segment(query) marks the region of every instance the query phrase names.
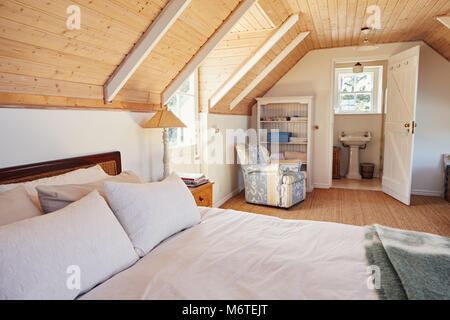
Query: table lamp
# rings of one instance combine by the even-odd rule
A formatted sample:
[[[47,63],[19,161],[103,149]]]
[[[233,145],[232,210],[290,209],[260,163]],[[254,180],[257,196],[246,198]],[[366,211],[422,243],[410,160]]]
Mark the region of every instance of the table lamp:
[[[169,147],[169,139],[168,128],[175,128],[186,127],[186,125],[171,111],[165,106],[162,110],[157,112],[144,126],[144,128],[163,128],[163,135],[164,153],[163,158],[164,168],[163,177],[167,178],[170,172]]]

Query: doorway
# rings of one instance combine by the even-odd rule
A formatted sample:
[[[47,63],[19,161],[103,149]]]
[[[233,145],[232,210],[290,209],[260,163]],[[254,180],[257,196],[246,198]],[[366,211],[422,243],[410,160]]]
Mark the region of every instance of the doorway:
[[[333,120],[333,154],[332,165],[333,171],[332,188],[382,191],[382,186],[384,143],[384,128],[385,98],[387,79],[387,60],[355,61],[334,64]]]

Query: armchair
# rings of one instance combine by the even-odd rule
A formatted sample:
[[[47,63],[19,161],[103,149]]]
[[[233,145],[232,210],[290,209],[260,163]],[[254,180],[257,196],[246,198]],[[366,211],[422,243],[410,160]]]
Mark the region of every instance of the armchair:
[[[306,176],[305,172],[300,171],[302,165],[301,161],[287,161],[272,163],[270,162],[267,149],[262,146],[250,146],[239,144],[236,147],[244,178],[245,190],[245,200],[250,203],[267,205],[288,208],[304,200],[306,196],[305,180]]]

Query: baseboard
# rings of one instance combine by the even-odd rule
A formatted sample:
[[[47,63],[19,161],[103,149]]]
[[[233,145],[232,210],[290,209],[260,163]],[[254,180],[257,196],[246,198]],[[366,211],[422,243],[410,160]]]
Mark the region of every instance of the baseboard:
[[[442,191],[430,190],[412,189],[411,193],[414,195],[431,196],[435,196],[440,197],[444,194],[443,193]]]
[[[329,184],[319,183],[315,183],[313,184],[314,188],[325,189],[330,189],[331,187],[331,185]]]
[[[223,198],[219,200],[214,202],[213,207],[217,208],[224,204],[227,201],[244,190],[244,187],[240,187],[236,189],[235,190],[228,194]]]

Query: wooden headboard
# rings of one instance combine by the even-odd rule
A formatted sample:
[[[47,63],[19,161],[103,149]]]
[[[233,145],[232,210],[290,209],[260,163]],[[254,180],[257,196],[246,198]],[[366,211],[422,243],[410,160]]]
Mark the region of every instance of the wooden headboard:
[[[0,168],[0,184],[4,184],[24,182],[42,178],[54,176],[78,169],[90,167],[99,164],[108,175],[117,175],[121,173],[121,156],[119,151],[112,152],[78,157],[50,161],[5,168]]]

